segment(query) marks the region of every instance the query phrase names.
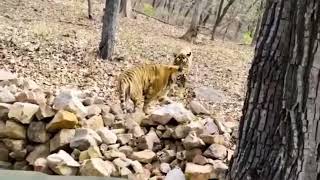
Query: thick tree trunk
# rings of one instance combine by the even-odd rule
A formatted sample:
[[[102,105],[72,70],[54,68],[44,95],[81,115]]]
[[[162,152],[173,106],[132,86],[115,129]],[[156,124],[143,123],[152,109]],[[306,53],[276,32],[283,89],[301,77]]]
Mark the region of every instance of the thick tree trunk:
[[[260,29],[262,17],[263,5],[264,7],[263,1],[260,2],[260,7],[258,13],[258,19],[257,21],[255,30],[251,44],[253,46],[254,46],[257,40]]]
[[[243,109],[243,115],[240,121],[239,134],[239,139],[233,160],[230,164],[230,170],[226,179],[237,180],[316,180],[320,179],[320,59],[319,41],[320,37],[320,2],[308,0],[268,0],[266,6],[261,28],[255,50],[255,54],[249,74],[248,79],[247,93]]]
[[[132,16],[132,11],[131,0],[121,0],[120,11],[121,16],[124,17],[131,18]]]
[[[216,31],[217,28],[223,19],[226,14],[228,10],[235,1],[236,0],[229,0],[227,4],[223,9],[223,11],[222,8],[223,6],[224,0],[221,0],[220,3],[217,15],[216,16],[216,20],[213,27],[211,35],[211,40],[214,40]],[[221,11],[222,10],[222,13]]]
[[[117,27],[118,16],[120,0],[106,0],[106,4],[105,6],[103,19],[102,34],[101,41],[99,45],[99,49],[101,58],[104,59],[111,59],[112,54],[114,49],[115,39]]]
[[[92,14],[92,4],[91,0],[87,0],[88,6],[88,17],[89,19],[93,19]]]
[[[197,0],[193,14],[191,24],[189,28],[185,34],[180,38],[190,42],[194,41],[197,37],[199,29],[200,17],[202,10],[202,5],[203,0]]]

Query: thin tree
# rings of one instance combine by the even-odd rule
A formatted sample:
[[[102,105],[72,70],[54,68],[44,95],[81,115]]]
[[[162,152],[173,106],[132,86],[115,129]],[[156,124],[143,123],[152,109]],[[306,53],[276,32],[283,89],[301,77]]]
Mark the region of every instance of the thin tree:
[[[185,34],[180,38],[190,42],[194,41],[197,37],[199,29],[200,17],[201,16],[203,0],[197,0],[197,2],[196,2],[192,18],[190,27],[189,28]]]
[[[131,0],[121,0],[120,11],[121,16],[124,17],[131,18],[132,16],[132,9]]]
[[[111,59],[112,54],[114,49],[116,32],[117,28],[118,16],[120,0],[106,0],[106,2],[104,12],[103,21],[102,32],[101,41],[99,45],[100,57],[103,59]]]
[[[88,17],[89,19],[93,19],[92,12],[92,4],[91,0],[87,0],[88,6]]]
[[[224,2],[224,0],[220,0],[219,7],[217,13],[216,18],[211,34],[211,40],[214,40],[215,39],[215,35],[217,27],[218,27],[226,14],[228,10],[235,1],[236,0],[229,0],[225,7],[222,9]]]
[[[320,179],[320,69],[320,1],[312,0],[267,0],[263,17],[261,23],[261,28],[255,50],[255,54],[249,74],[248,79],[247,92],[239,129],[239,139],[233,159],[230,164],[230,169],[226,179],[235,180],[316,180]]]

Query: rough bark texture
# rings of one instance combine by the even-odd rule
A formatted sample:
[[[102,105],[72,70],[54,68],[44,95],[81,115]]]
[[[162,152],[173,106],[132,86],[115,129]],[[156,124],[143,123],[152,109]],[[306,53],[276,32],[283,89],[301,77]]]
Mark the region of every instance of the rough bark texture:
[[[260,4],[259,12],[258,13],[258,17],[257,21],[256,26],[253,37],[251,44],[253,46],[256,44],[258,36],[258,34],[260,30],[262,17],[262,13],[264,5],[263,2],[265,1],[261,1]]]
[[[87,0],[88,6],[88,18],[90,19],[94,18],[92,16],[92,4],[91,0]]]
[[[190,27],[189,28],[185,34],[180,38],[190,42],[194,41],[197,37],[199,29],[200,17],[201,16],[203,0],[197,0],[193,14]]]
[[[239,129],[239,139],[236,152],[231,163],[227,179],[238,180],[289,180],[320,180],[320,85],[320,50],[318,49],[320,34],[319,35],[320,15],[319,8],[320,4],[319,0],[267,0],[261,28],[255,51],[255,54],[249,74],[248,80],[247,93]]]
[[[132,9],[131,0],[121,0],[120,11],[121,16],[124,17],[131,18],[132,16]]]
[[[105,6],[103,19],[102,34],[101,41],[99,47],[100,55],[102,59],[110,59],[112,55],[114,47],[117,27],[118,16],[120,0],[106,0],[106,6]]]

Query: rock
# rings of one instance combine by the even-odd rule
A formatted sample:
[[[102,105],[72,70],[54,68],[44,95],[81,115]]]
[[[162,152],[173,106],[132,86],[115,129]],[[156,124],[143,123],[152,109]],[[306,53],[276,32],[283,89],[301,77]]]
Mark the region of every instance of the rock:
[[[99,115],[95,115],[97,116],[94,116],[89,119],[84,121],[82,127],[91,129],[96,130],[97,130],[104,127],[104,123],[102,117]]]
[[[202,155],[202,149],[198,148],[194,148],[196,149],[193,149],[186,151],[185,157],[186,155],[186,160],[189,162],[191,162],[196,155]]]
[[[71,139],[70,143],[70,147],[72,148],[76,148],[82,151],[85,150],[86,150],[91,146],[96,146],[102,143],[102,141],[99,135],[94,131],[92,129],[80,128],[81,129],[76,129],[75,136]]]
[[[71,90],[62,90],[59,95],[55,98],[53,104],[53,108],[56,110],[64,110],[69,111],[74,113],[80,117],[85,117],[87,114],[87,108],[85,107],[77,96],[75,91]]]
[[[8,117],[9,109],[10,109],[12,105],[10,104],[4,103],[0,103],[0,118]]]
[[[83,161],[87,159],[96,158],[101,158],[103,157],[98,146],[90,146],[88,150],[84,151],[81,152],[79,157],[79,161]]]
[[[0,81],[5,81],[12,80],[17,78],[17,75],[12,73],[8,71],[2,70],[0,68]]]
[[[78,170],[78,168],[80,165],[79,163],[72,158],[69,154],[62,150],[61,150],[57,153],[55,153],[50,155],[46,158],[48,162],[48,166],[56,173],[59,175],[76,175]]]
[[[228,170],[228,166],[220,160],[215,160],[209,159],[210,164],[212,164],[213,170],[211,174],[211,178],[218,179],[225,179],[225,175],[227,170]]]
[[[5,121],[0,120],[0,138],[3,138],[7,136],[6,131],[6,125]]]
[[[49,139],[49,134],[47,134],[46,130],[46,126],[44,122],[40,121],[32,121],[28,127],[27,132],[28,139],[33,142],[38,143],[44,143],[48,141]]]
[[[141,112],[142,111],[137,111],[133,113],[126,114],[126,118],[125,116],[126,121],[132,121],[136,123],[138,125],[140,125],[142,122],[146,117],[145,113]]]
[[[108,150],[104,149],[106,148],[101,148],[100,146],[102,152],[104,156],[107,160],[113,160],[117,158],[126,158],[126,155],[123,153],[119,151],[114,149]]]
[[[137,142],[137,146],[138,148],[143,150],[146,149],[152,150],[155,143],[160,143],[160,140],[157,135],[153,129],[151,129],[148,134],[139,138],[138,138]]]
[[[75,129],[61,129],[50,141],[50,152],[53,152],[58,150],[63,149],[69,145],[71,141],[71,140],[75,135]]]
[[[122,110],[120,104],[114,104],[110,105],[110,112],[115,115],[121,115],[122,114]]]
[[[48,162],[46,158],[39,158],[35,160],[34,165],[34,171],[40,172],[50,175],[54,174],[53,173],[50,169],[48,165]]]
[[[176,156],[176,152],[173,150],[165,150],[157,152],[157,160],[158,158],[160,162],[164,162],[169,163],[174,160]]]
[[[238,128],[234,128],[233,133],[232,131],[232,136],[234,139],[238,139],[239,137],[239,129]]]
[[[206,144],[198,137],[197,138],[197,134],[193,131],[191,131],[188,136],[184,139],[182,139],[183,147],[184,145],[185,149],[189,150],[195,148],[202,147]]]
[[[127,167],[130,166],[131,162],[131,160],[126,158],[117,158],[113,160],[113,164],[117,165],[116,166],[116,167],[121,168]]]
[[[24,150],[14,151],[9,153],[9,155],[11,158],[16,160],[17,161],[23,161],[25,158],[27,154],[27,150],[26,149],[22,149]]]
[[[186,165],[185,172],[186,176],[190,178],[191,179],[211,179],[212,174],[213,170],[213,169],[212,165],[199,165],[192,163],[187,163]]]
[[[118,150],[120,146],[119,142],[118,144],[116,144],[108,145],[108,148],[111,149]]]
[[[3,89],[1,90],[0,88],[0,103],[12,103],[16,101],[16,99],[14,95],[8,90],[7,89]]]
[[[24,140],[17,140],[5,138],[6,139],[2,139],[2,141],[5,145],[10,151],[19,151],[24,149],[26,144],[26,141]]]
[[[55,113],[52,108],[48,105],[44,103],[40,103],[39,106],[39,110],[36,114],[36,116],[38,120],[42,120],[46,118],[50,118],[54,116],[55,114]]]
[[[163,125],[167,124],[171,119],[174,119],[179,123],[189,122],[195,119],[195,116],[180,103],[173,103],[164,106],[158,109],[151,113],[150,118],[150,120]]]
[[[87,117],[91,118],[92,116],[96,116],[100,114],[102,112],[101,108],[97,105],[93,104],[95,105],[91,105],[86,107],[87,109]]]
[[[180,168],[176,168],[171,170],[170,170],[165,177],[164,180],[185,180],[185,176],[183,172],[182,172]]]
[[[133,135],[130,133],[126,133],[128,134],[119,134],[117,135],[118,139],[122,145],[128,144],[128,142],[129,142],[133,139]]]
[[[195,114],[205,114],[207,115],[211,113],[198,101],[193,100],[193,101],[190,102],[190,107],[191,111]]]
[[[75,114],[67,111],[61,110],[60,110],[49,123],[46,127],[47,131],[51,132],[55,132],[61,129],[70,129],[75,128],[78,123],[78,120]]]
[[[105,126],[104,128],[100,128],[97,132],[98,134],[101,138],[103,143],[108,144],[108,145],[111,144],[115,144],[117,140],[117,135],[113,132],[107,128]]]
[[[178,125],[174,130],[172,134],[172,138],[173,137],[177,139],[180,139],[185,138],[188,134],[190,130],[190,128],[188,126],[184,125]]]
[[[21,170],[28,171],[32,170],[32,167],[28,165],[28,162],[24,161],[16,161],[13,166],[13,170]]]
[[[122,167],[121,169],[120,167],[120,176],[122,177],[126,177],[131,174],[132,174],[131,170],[126,167]]]
[[[216,159],[220,159],[222,160],[226,158],[227,154],[227,148],[225,146],[218,144],[214,144],[210,145],[208,149],[202,154],[207,157]]]
[[[227,149],[227,161],[230,162],[234,153],[234,151],[232,150]]]
[[[9,118],[13,118],[17,120],[23,124],[30,124],[35,114],[39,109],[39,106],[34,104],[27,103],[23,103],[17,102],[10,107],[8,115]]]
[[[40,105],[41,104],[46,104],[46,96],[44,92],[42,90],[38,89],[33,89],[35,90],[31,90],[23,91],[17,95],[16,96],[16,100],[19,102],[26,102],[28,103]]]
[[[136,160],[140,161],[138,162],[147,163],[151,163],[154,158],[155,158],[156,154],[152,151],[147,149],[148,150],[145,150],[137,152],[133,152],[131,156],[131,159]]]
[[[203,86],[203,87],[196,88],[194,91],[197,99],[199,99],[207,102],[214,103],[222,103],[226,101],[227,99],[223,92],[219,90],[217,90],[211,87],[207,87]]]
[[[108,163],[105,163],[102,159],[98,158],[92,158],[92,159],[84,161],[80,168],[80,174],[83,176],[110,176],[113,171],[113,169],[114,167]]]
[[[38,89],[39,87],[36,82],[30,79],[24,79],[23,82],[22,87],[23,85],[23,89],[27,90]]]
[[[215,118],[213,119],[218,128],[221,133],[230,133],[233,131],[231,129],[223,125],[225,124],[221,123],[224,121],[220,120],[217,120],[219,119]]]
[[[144,135],[145,134],[141,127],[140,126],[135,120],[129,119],[126,121],[126,129],[130,130],[128,132],[133,134],[134,137],[140,137]]]
[[[200,154],[198,154],[195,156],[194,157],[192,161],[192,163],[200,165],[204,165],[208,163],[208,162],[207,158],[206,158]]]
[[[203,120],[205,121],[204,125],[204,134],[219,134],[219,130],[217,125],[214,122],[212,118],[207,118]]]
[[[73,149],[72,153],[71,154],[71,158],[72,156],[75,160],[79,160],[79,157],[81,153],[81,151],[77,149]]]
[[[143,167],[139,161],[135,160],[133,161],[130,162],[130,163],[136,174],[137,173],[143,173],[144,172]]]
[[[5,146],[0,144],[0,161],[8,161],[9,159],[9,151]]]
[[[104,125],[106,126],[110,126],[114,123],[115,119],[115,116],[113,114],[109,113],[104,113],[102,116],[103,122],[104,120]]]
[[[239,127],[239,121],[231,120],[233,121],[227,121],[223,123],[225,127],[226,127],[233,130],[238,127]]]
[[[223,145],[227,147],[228,147],[232,144],[222,135],[209,135],[203,134],[201,135],[200,136],[200,137],[205,143],[210,145],[213,144],[218,144]]]
[[[47,144],[42,144],[37,146],[36,146],[33,151],[29,153],[26,159],[29,163],[29,164],[34,165],[35,160],[42,157],[45,158],[50,154],[49,147],[49,145]]]
[[[123,153],[128,157],[132,154],[133,150],[133,148],[129,146],[121,146],[119,149],[119,151]]]
[[[12,169],[12,163],[3,161],[0,161],[0,169]]]
[[[170,164],[166,163],[161,163],[160,166],[160,171],[163,173],[167,174],[171,169]]]
[[[26,139],[26,128],[22,125],[16,122],[8,120],[7,122],[6,120],[5,133],[8,138],[15,139]]]
[[[178,151],[176,154],[176,158],[179,160],[184,161],[186,158],[186,152],[188,151],[185,150],[181,150],[183,151]]]
[[[111,131],[115,133],[115,135],[116,133],[118,137],[119,134],[123,134],[127,131],[125,130],[127,129],[121,128],[117,129],[111,129]],[[131,135],[132,137],[132,134]]]

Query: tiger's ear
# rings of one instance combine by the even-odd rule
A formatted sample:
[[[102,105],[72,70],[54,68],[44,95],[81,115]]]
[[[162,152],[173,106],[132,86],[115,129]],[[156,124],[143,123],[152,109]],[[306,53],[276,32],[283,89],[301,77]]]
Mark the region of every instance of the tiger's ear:
[[[177,53],[173,53],[173,57],[175,58],[179,55]]]
[[[185,55],[188,57],[190,57],[191,56],[191,52],[189,52],[189,53]]]

